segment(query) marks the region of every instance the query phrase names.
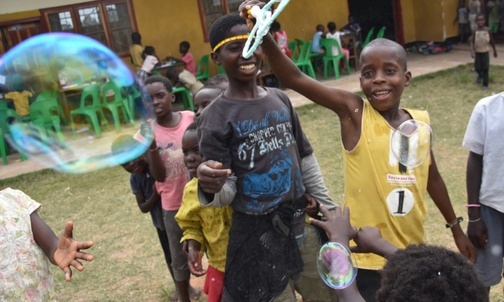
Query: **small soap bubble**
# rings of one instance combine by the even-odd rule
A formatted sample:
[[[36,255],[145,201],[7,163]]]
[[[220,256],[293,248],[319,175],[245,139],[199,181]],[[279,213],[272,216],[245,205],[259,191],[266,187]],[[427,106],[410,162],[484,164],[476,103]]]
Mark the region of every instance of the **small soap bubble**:
[[[328,242],[321,247],[317,261],[317,267],[320,275],[324,283],[328,286],[335,289],[342,289],[348,287],[356,278],[358,269],[356,260],[347,248],[338,243],[332,242]]]
[[[398,162],[404,166],[410,168],[414,168],[419,166],[429,158],[433,140],[433,135],[432,128],[427,123],[417,120],[410,119],[402,123],[393,133],[391,137],[391,150]]]
[[[4,134],[8,142],[29,158],[55,170],[71,173],[82,173],[122,164],[132,160],[144,153],[152,141],[152,135],[147,135],[141,144],[136,140],[123,140],[121,147],[112,152],[112,143],[120,137],[128,136],[132,137],[139,131],[140,127],[154,115],[150,107],[141,97],[142,88],[130,70],[116,54],[99,42],[86,36],[68,33],[50,33],[35,36],[14,47],[0,59],[0,89],[4,91],[4,99],[0,99],[0,121],[7,116],[8,131]],[[27,103],[19,97],[12,103],[9,92],[28,95],[29,110],[23,110],[23,105]]]

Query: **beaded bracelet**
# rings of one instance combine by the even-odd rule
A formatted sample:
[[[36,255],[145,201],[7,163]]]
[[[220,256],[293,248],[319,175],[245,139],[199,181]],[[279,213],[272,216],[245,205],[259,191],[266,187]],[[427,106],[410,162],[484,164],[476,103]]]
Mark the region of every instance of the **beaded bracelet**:
[[[457,217],[454,221],[450,223],[446,223],[446,228],[452,228],[456,225],[460,223],[462,220],[463,222],[463,217]]]

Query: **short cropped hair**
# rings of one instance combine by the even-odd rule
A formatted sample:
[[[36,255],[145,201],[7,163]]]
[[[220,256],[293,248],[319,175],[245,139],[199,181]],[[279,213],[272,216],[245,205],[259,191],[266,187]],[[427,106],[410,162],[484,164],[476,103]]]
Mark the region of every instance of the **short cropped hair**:
[[[187,127],[185,131],[186,132],[192,131],[196,131],[197,129],[197,122],[195,122],[197,121],[193,122],[189,125]]]
[[[329,22],[327,25],[328,30],[331,31],[335,30],[336,29],[336,25],[335,22]]]
[[[417,302],[427,301],[432,302],[461,302],[488,301],[489,297],[486,288],[478,279],[470,264],[462,255],[443,247],[422,244],[420,245],[411,245],[403,250],[399,250],[389,258],[381,273],[382,277],[381,286],[376,295],[377,301],[396,302],[404,301]]]
[[[144,84],[145,86],[149,84],[156,83],[158,82],[163,84],[168,92],[172,92],[173,88],[172,87],[171,81],[167,78],[162,76],[149,76],[144,82]]]
[[[187,41],[182,41],[181,43],[180,41],[179,47],[183,47],[188,50],[189,50],[190,46],[190,43]]]
[[[229,33],[232,28],[237,25],[246,25],[246,20],[237,13],[231,13],[233,14],[228,14],[220,17],[213,23],[210,29],[209,37],[210,43],[211,48],[214,49],[216,45],[225,39],[229,37]]]
[[[229,81],[226,75],[224,74],[218,74],[209,78],[205,83],[206,86],[221,86],[222,84],[229,83]]]
[[[138,32],[134,32],[131,34],[132,42],[135,44],[140,44],[141,40],[141,36]]]
[[[392,51],[394,51],[397,57],[401,62],[400,63],[403,67],[404,71],[407,71],[407,55],[405,50],[403,46],[402,46],[396,42],[385,38],[379,38],[373,40],[367,44],[364,48],[361,53],[360,59],[361,61],[364,54],[365,56],[365,52],[368,51],[374,47],[381,47],[386,48]]]

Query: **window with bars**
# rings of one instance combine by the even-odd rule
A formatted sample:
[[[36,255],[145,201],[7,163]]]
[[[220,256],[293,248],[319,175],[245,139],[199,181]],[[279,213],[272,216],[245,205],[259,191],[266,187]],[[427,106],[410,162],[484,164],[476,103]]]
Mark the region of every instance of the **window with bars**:
[[[208,36],[210,28],[213,22],[218,18],[223,15],[230,13],[238,12],[239,5],[244,1],[242,0],[198,0],[200,11],[200,16],[204,33],[205,41],[208,41]]]
[[[131,33],[136,31],[136,24],[133,18],[133,12],[131,0],[110,0],[108,1],[98,1],[84,3],[68,6],[51,8],[46,10],[42,10],[42,14],[45,21],[50,32],[70,32],[82,34],[90,37],[102,43],[120,55],[128,55],[131,42]]]

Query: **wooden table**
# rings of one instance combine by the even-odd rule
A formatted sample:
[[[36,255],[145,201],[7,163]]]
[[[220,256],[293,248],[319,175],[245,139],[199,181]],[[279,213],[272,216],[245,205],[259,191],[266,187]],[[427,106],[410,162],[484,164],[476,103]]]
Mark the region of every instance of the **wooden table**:
[[[167,57],[163,64],[159,66],[153,68],[153,70],[159,72],[161,75],[166,76],[168,71],[169,70],[173,68],[179,69],[181,72],[185,67],[185,63],[180,59],[173,57]]]
[[[355,71],[359,71],[359,61],[358,44],[356,41],[356,37],[355,33],[349,32],[345,32],[344,34],[340,36],[342,47],[349,49],[350,53],[349,61],[350,60],[354,60]]]

